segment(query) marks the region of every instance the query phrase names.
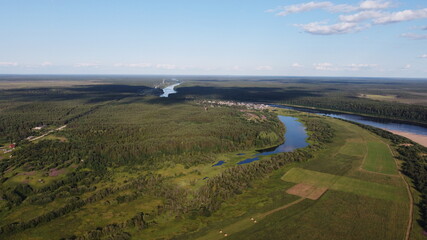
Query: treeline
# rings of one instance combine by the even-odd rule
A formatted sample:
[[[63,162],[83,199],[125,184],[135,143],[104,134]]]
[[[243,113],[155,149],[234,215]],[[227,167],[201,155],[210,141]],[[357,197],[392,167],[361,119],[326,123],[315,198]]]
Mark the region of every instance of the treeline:
[[[391,141],[399,154],[397,158],[403,161],[402,167],[401,171],[411,179],[417,191],[419,191],[421,195],[421,200],[417,203],[420,210],[419,214],[420,218],[418,222],[423,228],[427,232],[427,148],[420,145],[414,142],[403,137],[378,128],[373,127],[357,123],[352,123],[360,126],[384,138],[391,140]]]
[[[49,222],[53,220],[66,214],[81,208],[86,205],[92,203],[96,202],[118,192],[130,189],[136,189],[139,191],[144,191],[148,192],[152,194],[161,188],[163,179],[159,176],[155,175],[150,175],[148,176],[143,176],[128,183],[118,187],[108,187],[100,190],[85,199],[76,198],[72,201],[64,206],[46,213],[42,215],[25,222],[16,222],[2,226],[0,228],[0,235],[6,235],[17,232],[22,231],[29,228],[34,228],[40,224]]]
[[[89,231],[80,236],[73,236],[60,239],[63,240],[98,240],[102,239],[121,240],[127,240],[131,239],[131,234],[124,231],[125,228],[137,228],[139,231],[148,227],[148,223],[144,219],[144,214],[145,213],[141,212],[136,215],[130,219],[124,222],[117,224],[118,223],[109,224],[103,227],[99,227],[94,230]]]
[[[148,162],[152,165],[160,165],[166,158],[173,159],[175,163],[181,163],[188,167],[201,163],[200,160],[210,161],[210,158],[202,159],[210,154],[234,151],[245,149],[261,148],[278,144],[283,140],[283,126],[273,113],[266,111],[252,113],[263,116],[266,120],[261,123],[251,122],[244,117],[245,112],[241,112],[234,108],[223,107],[219,108],[212,108],[206,111],[201,106],[186,104],[180,104],[176,106],[162,106],[162,111],[158,110],[159,106],[140,103],[135,103],[131,105],[112,105],[104,107],[100,110],[71,124],[67,128],[66,136],[79,146],[88,147],[100,156],[99,157],[113,166],[120,166],[132,164],[142,164]],[[163,112],[174,112],[165,118]],[[271,137],[273,133],[277,137]]]
[[[308,140],[314,143],[306,149],[301,149],[291,152],[286,152],[274,155],[269,159],[257,161],[250,164],[240,165],[228,169],[219,175],[209,179],[206,184],[200,188],[196,195],[194,206],[197,206],[195,210],[200,212],[205,215],[208,215],[219,208],[223,202],[237,194],[241,194],[245,190],[250,187],[253,180],[261,178],[280,168],[288,163],[306,161],[312,157],[312,152],[318,150],[326,143],[331,141],[334,135],[333,130],[328,124],[316,117],[307,117],[302,119],[307,129],[311,134]]]
[[[30,136],[36,136],[45,130],[35,131],[31,128],[38,126],[59,126],[63,125],[88,111],[90,109],[90,105],[82,105],[80,102],[70,101],[60,103],[51,101],[45,101],[47,102],[19,103],[14,103],[13,107],[9,107],[3,110],[0,116],[0,136],[4,137],[10,142],[18,142]],[[0,110],[2,107],[0,103]]]
[[[83,193],[96,190],[96,186],[90,186],[99,182],[102,178],[102,176],[95,172],[83,171],[78,172],[72,172],[67,174],[65,178],[56,181],[42,188],[33,188],[28,184],[19,184],[15,186],[6,188],[0,188],[0,197],[7,202],[6,207],[10,209],[21,204],[25,200],[32,204],[45,204],[53,201],[58,198],[64,198],[83,194]],[[2,181],[7,181],[7,178],[3,178]]]
[[[307,97],[283,101],[283,103],[287,104],[328,109],[333,110],[351,112],[376,116],[381,117],[403,120],[411,122],[426,123],[427,121],[427,106],[405,104],[393,102],[376,101],[364,99],[343,97],[335,98],[314,98]]]
[[[198,81],[187,87],[181,86],[177,94],[172,95],[172,98],[181,99],[189,98],[204,99],[216,99],[242,101],[261,102],[297,105],[302,106],[328,109],[338,111],[344,111],[402,120],[413,122],[423,123],[427,123],[427,106],[423,105],[407,104],[395,102],[378,101],[356,97],[360,92],[376,92],[380,94],[402,95],[406,97],[410,97],[422,98],[412,93],[420,92],[426,86],[421,84],[408,83],[404,86],[401,84],[381,82],[372,83],[357,81],[352,82],[348,81],[335,80],[327,81],[315,81],[303,79],[294,80],[289,81],[283,80],[284,84],[280,83],[282,80],[268,81],[244,81],[239,82],[213,81],[209,83]]]

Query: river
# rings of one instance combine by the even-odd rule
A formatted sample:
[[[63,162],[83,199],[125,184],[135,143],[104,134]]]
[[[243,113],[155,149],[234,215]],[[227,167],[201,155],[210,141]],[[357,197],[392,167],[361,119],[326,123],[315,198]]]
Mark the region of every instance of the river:
[[[248,163],[259,160],[259,156],[266,156],[283,152],[290,152],[296,149],[301,148],[308,146],[307,140],[308,136],[302,123],[298,121],[298,119],[294,117],[278,115],[279,119],[285,126],[286,128],[285,136],[284,134],[285,142],[278,146],[271,148],[260,150],[258,151],[259,153],[252,156],[251,157],[237,163],[239,165]]]
[[[298,107],[294,107],[279,105],[271,105],[269,106],[288,109],[295,110],[303,112],[315,113],[316,114],[352,121],[363,124],[375,127],[384,129],[389,131],[406,137],[422,145],[426,145],[427,133],[427,127],[421,126],[415,124],[405,123],[401,121],[379,118],[363,116],[354,114],[340,113],[328,111],[313,109]]]
[[[162,97],[167,97],[165,98],[169,97],[170,94],[174,94],[178,92],[174,90],[175,87],[181,84],[182,83],[177,83],[172,85],[165,87],[167,88],[163,88],[163,92],[165,92],[161,95],[159,96]]]

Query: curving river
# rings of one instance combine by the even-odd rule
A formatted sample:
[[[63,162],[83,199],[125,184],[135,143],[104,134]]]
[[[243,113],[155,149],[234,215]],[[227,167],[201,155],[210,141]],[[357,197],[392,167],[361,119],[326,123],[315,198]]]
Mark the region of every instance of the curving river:
[[[320,115],[326,116],[352,121],[363,124],[387,130],[396,134],[401,135],[421,144],[425,146],[427,137],[427,127],[395,120],[357,115],[355,114],[340,113],[329,111],[298,107],[294,107],[279,105],[271,105],[269,106],[288,109],[304,112],[314,113]]]
[[[306,141],[308,137],[307,133],[306,133],[304,125],[300,122],[294,117],[278,115],[279,119],[285,126],[286,128],[285,136],[284,134],[285,142],[278,146],[271,148],[260,150],[258,150],[259,153],[252,156],[251,157],[237,163],[239,165],[248,163],[259,160],[259,156],[266,156],[283,152],[288,152],[292,151],[296,149],[305,147],[309,145]]]

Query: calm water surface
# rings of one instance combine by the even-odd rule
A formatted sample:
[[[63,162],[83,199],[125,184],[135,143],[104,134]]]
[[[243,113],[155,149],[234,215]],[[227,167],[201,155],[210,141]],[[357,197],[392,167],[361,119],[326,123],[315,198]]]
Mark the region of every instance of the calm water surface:
[[[305,112],[313,113],[321,115],[326,116],[352,121],[371,126],[388,130],[393,130],[412,133],[427,136],[427,127],[417,125],[408,123],[404,123],[400,121],[380,118],[362,116],[353,114],[348,114],[331,112],[327,111],[317,110],[305,108],[295,107],[291,107],[279,105],[270,105],[275,107],[295,110]]]
[[[299,122],[297,118],[293,117],[279,115],[279,120],[285,125],[286,129],[285,136],[284,134],[285,139],[284,143],[276,147],[271,148],[262,150],[259,150],[260,153],[254,155],[244,160],[237,163],[238,164],[244,164],[259,160],[259,156],[266,156],[283,152],[290,152],[296,149],[301,148],[308,146],[306,140],[308,137],[307,133],[306,133],[304,125],[300,122]]]
[[[168,86],[165,88],[163,90],[164,93],[161,95],[159,96],[162,97],[167,97],[171,94],[174,94],[178,92],[174,90],[175,87],[181,84],[182,83],[178,83]]]

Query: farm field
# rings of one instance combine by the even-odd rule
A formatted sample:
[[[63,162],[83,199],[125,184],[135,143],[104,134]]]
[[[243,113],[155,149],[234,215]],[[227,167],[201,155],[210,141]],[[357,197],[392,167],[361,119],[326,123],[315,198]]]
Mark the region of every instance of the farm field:
[[[387,145],[381,142],[368,142],[367,145],[368,149],[368,153],[362,167],[366,170],[380,173],[389,174],[397,174],[396,166],[389,148]]]

